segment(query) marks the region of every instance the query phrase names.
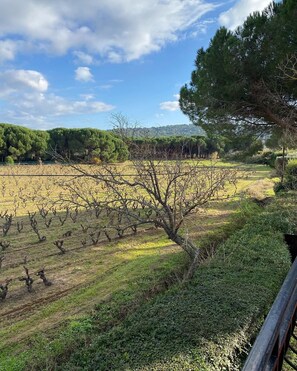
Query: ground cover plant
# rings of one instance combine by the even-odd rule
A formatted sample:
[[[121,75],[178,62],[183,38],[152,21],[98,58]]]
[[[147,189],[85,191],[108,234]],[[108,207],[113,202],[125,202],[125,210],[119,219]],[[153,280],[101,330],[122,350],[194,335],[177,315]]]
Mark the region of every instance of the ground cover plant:
[[[56,357],[64,353],[79,340],[83,339],[90,326],[88,321],[84,322],[77,321],[97,307],[97,311],[99,327],[104,329],[123,319],[130,308],[134,308],[157,292],[165,290],[175,281],[182,278],[182,271],[187,263],[187,258],[161,231],[150,226],[136,231],[132,229],[119,233],[117,221],[111,222],[108,210],[102,210],[93,202],[93,207],[85,208],[68,202],[70,195],[76,199],[75,193],[69,193],[69,188],[65,188],[65,182],[81,182],[80,186],[89,191],[88,196],[96,195],[97,184],[87,182],[73,172],[73,168],[58,165],[40,166],[14,166],[1,168],[0,192],[1,200],[1,212],[0,293],[1,337],[0,370],[17,370],[42,364],[51,367]],[[193,217],[187,225],[187,232],[199,246],[214,240],[213,236],[218,235],[238,206],[238,194],[237,198],[210,203],[208,209]],[[267,167],[255,167],[247,178],[245,171],[237,186],[238,192],[246,190],[251,183],[258,182],[269,174]],[[46,331],[47,336],[40,335]]]
[[[70,360],[57,369],[66,370],[221,370],[227,369],[240,370],[248,348],[247,344],[258,330],[290,266],[289,252],[284,242],[283,234],[296,232],[296,221],[295,198],[286,198],[260,213],[219,247],[216,256],[212,259],[204,262],[197,270],[193,279],[185,285],[176,285],[150,302],[142,306],[118,326],[96,336],[80,350],[71,355]]]

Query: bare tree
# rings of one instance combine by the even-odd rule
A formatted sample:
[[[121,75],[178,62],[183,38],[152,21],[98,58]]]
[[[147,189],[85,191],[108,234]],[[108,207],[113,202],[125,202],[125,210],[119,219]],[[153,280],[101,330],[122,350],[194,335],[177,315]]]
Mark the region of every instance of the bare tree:
[[[120,215],[119,220],[125,220],[126,226],[135,229],[140,225],[149,224],[162,228],[170,239],[179,245],[190,257],[195,262],[199,256],[199,248],[186,236],[181,231],[187,217],[202,207],[210,200],[222,196],[228,184],[235,185],[239,173],[234,169],[211,166],[206,167],[195,161],[165,161],[143,160],[138,159],[132,162],[128,174],[124,171],[117,172],[117,167],[113,165],[105,165],[93,170],[92,173],[79,166],[73,165],[82,175],[93,178],[102,189],[100,204],[109,210]]]
[[[140,123],[136,121],[133,124],[126,116],[121,113],[112,113],[110,121],[112,125],[113,129],[113,133],[117,136],[122,139],[122,141],[129,147],[130,156],[134,156],[138,151],[138,147],[135,142],[135,138],[147,138],[149,131],[146,129],[140,126]]]
[[[121,113],[112,113],[111,116],[110,122],[111,122],[113,129],[113,133],[115,134],[123,140],[123,142],[130,146],[139,131],[140,126],[138,122],[132,123],[131,122],[126,116]]]

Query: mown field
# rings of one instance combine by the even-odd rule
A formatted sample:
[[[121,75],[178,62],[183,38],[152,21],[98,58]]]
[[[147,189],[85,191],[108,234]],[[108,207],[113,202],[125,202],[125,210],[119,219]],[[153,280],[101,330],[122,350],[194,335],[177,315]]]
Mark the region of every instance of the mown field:
[[[80,203],[72,203],[78,199],[65,188],[65,181],[76,186],[89,197],[98,196],[102,191],[97,183],[87,178],[74,178],[75,172],[71,167],[58,165],[28,166],[20,165],[0,168],[0,222],[2,226],[0,241],[2,245],[0,255],[2,262],[0,273],[0,283],[4,284],[6,279],[12,279],[6,299],[0,301],[1,326],[0,331],[0,370],[21,370],[32,355],[29,350],[35,348],[44,355],[38,357],[51,357],[46,351],[48,342],[69,327],[75,327],[75,321],[96,310],[107,303],[119,302],[121,306],[134,301],[134,305],[167,288],[181,274],[187,263],[187,259],[181,249],[166,238],[163,232],[150,226],[137,231],[125,230],[123,236],[119,236],[117,231],[110,222],[108,212],[82,208]],[[213,201],[203,210],[191,217],[186,224],[186,231],[198,245],[212,247],[223,237],[227,226],[232,216],[239,209],[244,193],[261,198],[272,193],[272,182],[269,178],[270,170],[263,166],[255,166],[247,172],[242,170],[242,177],[237,185],[237,195],[221,201]],[[33,279],[32,292],[28,292],[25,283],[19,279],[26,276],[24,266],[28,268],[29,274]],[[51,286],[46,287],[35,273],[44,268],[47,279],[53,282]],[[107,326],[115,320],[105,313],[98,320],[100,326]],[[56,353],[68,348],[67,339],[60,340]],[[55,245],[55,241],[63,241],[63,252]],[[219,163],[221,167],[235,165]],[[119,316],[118,320],[125,316],[125,310]],[[30,367],[35,367],[32,358]],[[21,351],[24,358],[17,356]],[[125,171],[122,164],[119,171]]]

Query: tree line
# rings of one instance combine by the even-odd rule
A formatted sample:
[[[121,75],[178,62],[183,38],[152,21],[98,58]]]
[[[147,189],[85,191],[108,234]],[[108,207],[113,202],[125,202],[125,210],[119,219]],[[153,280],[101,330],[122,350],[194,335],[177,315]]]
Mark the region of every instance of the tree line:
[[[262,149],[262,142],[252,135],[247,135],[228,137],[216,134],[205,136],[195,136],[187,137],[183,136],[130,138],[126,140],[113,132],[89,128],[78,129],[56,128],[48,131],[34,130],[25,127],[9,124],[0,124],[0,162],[5,163],[40,161],[51,161],[54,155],[77,162],[97,163],[120,162],[146,154],[159,158],[175,158],[179,156],[186,158],[208,158],[214,155],[222,156],[231,151],[248,151],[247,155],[252,155]]]
[[[65,158],[76,161],[82,161],[98,163],[103,162],[110,162],[123,161],[128,158],[128,149],[125,143],[119,138],[112,133],[96,129],[89,128],[77,129],[58,128],[46,131],[36,130],[32,130],[25,127],[9,124],[0,124],[0,158],[2,162],[10,163],[24,161],[51,160],[54,153]]]
[[[151,138],[134,138],[129,144],[129,152],[134,159],[139,154],[143,155],[143,154],[148,153],[152,155],[156,158],[175,158],[180,156],[186,158],[209,158],[215,156],[221,157],[230,152],[241,152],[244,158],[246,156],[252,156],[263,149],[263,142],[253,135],[242,135],[239,137],[228,137],[216,134],[215,135],[203,136],[192,136],[190,137],[178,136]]]

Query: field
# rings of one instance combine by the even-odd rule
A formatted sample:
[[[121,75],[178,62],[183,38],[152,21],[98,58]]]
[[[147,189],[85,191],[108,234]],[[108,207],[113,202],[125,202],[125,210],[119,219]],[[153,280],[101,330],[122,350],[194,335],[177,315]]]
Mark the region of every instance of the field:
[[[72,182],[90,197],[98,192],[99,185],[92,180],[84,178],[75,178],[70,175],[77,175],[71,167],[57,165],[29,166],[19,166],[0,168],[0,213],[2,228],[0,240],[2,247],[1,256],[0,283],[4,284],[6,279],[11,279],[6,300],[0,300],[0,313],[1,319],[0,338],[1,352],[0,357],[3,370],[16,369],[12,355],[27,349],[34,339],[40,341],[41,334],[46,332],[48,338],[53,338],[68,326],[74,326],[76,320],[93,311],[103,303],[107,303],[123,293],[127,296],[122,302],[147,298],[153,293],[166,289],[171,280],[179,274],[185,267],[187,260],[181,249],[170,241],[160,229],[154,229],[150,226],[137,231],[125,230],[122,237],[116,229],[109,226],[109,217],[108,212],[82,208],[79,203],[75,205],[66,200],[78,200],[65,189],[65,182]],[[259,198],[271,194],[272,181],[268,179],[269,169],[263,166],[255,166],[251,171],[242,173],[242,178],[237,186],[237,196],[223,201],[212,201],[208,207],[189,219],[187,225],[187,232],[200,246],[212,244],[224,229],[231,217],[238,208],[243,192]],[[26,278],[25,266],[28,270],[29,276],[34,280],[31,293],[21,278]],[[52,284],[47,287],[35,273],[44,268],[45,276]],[[113,320],[105,317],[101,322]]]

